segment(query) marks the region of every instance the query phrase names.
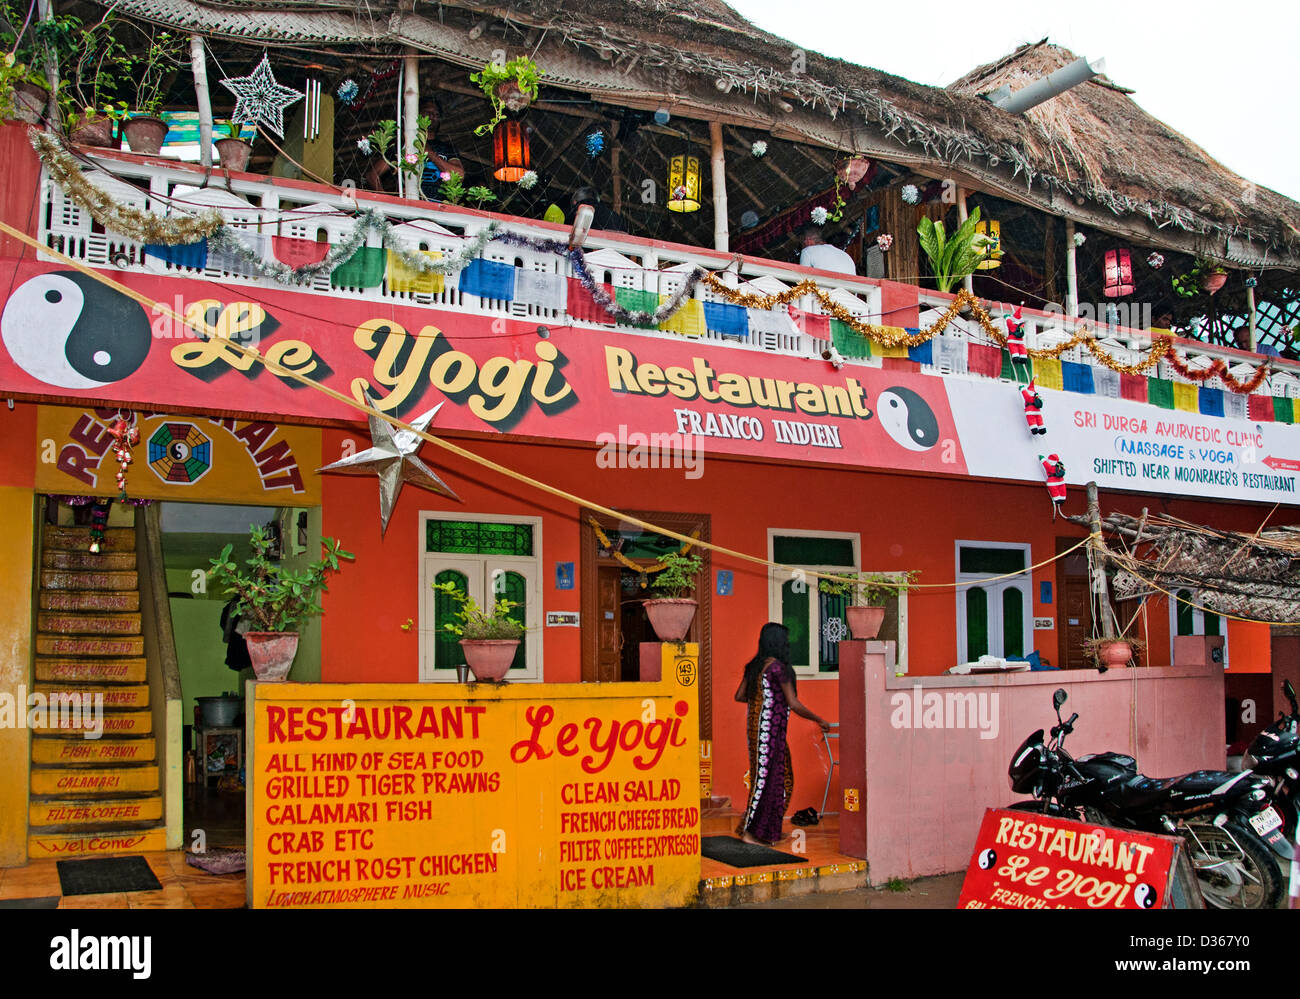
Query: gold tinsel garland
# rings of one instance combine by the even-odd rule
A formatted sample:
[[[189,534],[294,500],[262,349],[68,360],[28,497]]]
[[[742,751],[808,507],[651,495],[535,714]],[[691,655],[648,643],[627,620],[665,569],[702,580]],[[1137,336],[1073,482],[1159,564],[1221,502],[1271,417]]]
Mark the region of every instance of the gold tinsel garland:
[[[666,567],[661,561],[650,565],[641,565],[635,562],[621,552],[614,549],[607,535],[594,517],[589,517],[588,521],[595,533],[600,547],[611,555],[624,566],[638,573],[641,578],[641,586],[643,590],[647,585],[649,575],[662,571]],[[678,554],[686,555],[693,547],[693,542],[684,542]],[[698,529],[689,536],[694,539],[698,537]]]
[[[145,244],[179,245],[195,243],[209,236],[225,223],[221,213],[214,209],[195,215],[162,216],[133,207],[118,204],[107,194],[89,181],[74,159],[52,134],[32,128],[29,132],[31,142],[53,179],[72,200],[104,228]]]
[[[909,334],[902,328],[865,323],[820,289],[812,279],[804,279],[791,288],[774,295],[743,292],[723,284],[716,274],[708,274],[703,280],[708,287],[733,304],[765,311],[794,301],[808,294],[813,294],[830,315],[870,342],[891,348],[920,346],[941,334],[964,307],[968,307],[984,332],[1001,348],[1007,345],[1007,334],[996,326],[987,312],[972,293],[962,289],[939,318],[925,329]],[[1167,356],[1181,375],[1188,377],[1185,367],[1173,351],[1173,337],[1161,334],[1153,335],[1150,352],[1137,364],[1124,364],[1102,347],[1096,337],[1085,327],[1081,327],[1067,340],[1053,347],[1028,349],[1028,356],[1039,359],[1058,359],[1064,352],[1082,344],[1100,364],[1121,374],[1140,375],[1154,367]],[[1258,387],[1269,370],[1268,364],[1261,365],[1249,381],[1241,382],[1231,375],[1222,361],[1217,360],[1208,373],[1195,379],[1201,381],[1216,373],[1230,389],[1239,394],[1248,394]]]

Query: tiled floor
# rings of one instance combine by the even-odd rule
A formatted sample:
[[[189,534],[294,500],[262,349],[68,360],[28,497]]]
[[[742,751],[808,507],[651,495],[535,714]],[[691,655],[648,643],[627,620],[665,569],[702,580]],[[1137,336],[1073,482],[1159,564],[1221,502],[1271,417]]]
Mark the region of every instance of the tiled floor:
[[[0,869],[0,908],[9,900],[59,897],[58,907],[65,909],[185,908],[220,909],[242,908],[245,904],[245,875],[212,875],[186,864],[183,851],[143,854],[161,886],[161,890],[69,896],[62,897],[56,860],[35,860],[20,868]]]

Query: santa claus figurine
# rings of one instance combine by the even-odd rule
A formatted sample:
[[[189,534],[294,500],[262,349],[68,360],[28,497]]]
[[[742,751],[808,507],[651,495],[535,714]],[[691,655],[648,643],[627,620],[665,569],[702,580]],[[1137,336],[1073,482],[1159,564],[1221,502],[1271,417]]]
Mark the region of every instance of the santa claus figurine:
[[[1047,431],[1041,413],[1043,401],[1036,389],[1035,380],[1031,378],[1028,384],[1021,389],[1025,418],[1031,435],[1044,435]]]
[[[1057,454],[1053,453],[1045,457],[1040,454],[1038,457],[1045,473],[1047,488],[1053,504],[1053,519],[1055,519],[1055,512],[1066,500],[1065,467]]]
[[[1011,361],[1016,365],[1023,365],[1028,366],[1029,360],[1023,336],[1022,306],[1017,306],[1012,316],[1007,317],[1006,321],[1007,329],[1007,346]]]

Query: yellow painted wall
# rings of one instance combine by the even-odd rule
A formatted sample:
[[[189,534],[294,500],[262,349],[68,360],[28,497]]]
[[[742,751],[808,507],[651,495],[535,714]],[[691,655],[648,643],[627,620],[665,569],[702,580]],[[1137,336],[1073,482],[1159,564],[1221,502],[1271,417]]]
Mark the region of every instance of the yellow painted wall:
[[[18,710],[25,712],[25,694],[31,686],[32,581],[34,550],[34,494],[31,488],[0,487],[0,523],[5,527],[0,533],[0,591],[6,596],[0,603],[0,693],[14,699]],[[0,728],[0,867],[22,866],[27,861],[27,844],[29,731],[25,726]]]
[[[694,670],[683,670],[654,683],[586,684],[253,684],[248,770],[248,895],[250,907],[608,908],[682,906],[693,901],[700,879],[698,683]],[[404,736],[394,736],[397,717],[406,718]]]

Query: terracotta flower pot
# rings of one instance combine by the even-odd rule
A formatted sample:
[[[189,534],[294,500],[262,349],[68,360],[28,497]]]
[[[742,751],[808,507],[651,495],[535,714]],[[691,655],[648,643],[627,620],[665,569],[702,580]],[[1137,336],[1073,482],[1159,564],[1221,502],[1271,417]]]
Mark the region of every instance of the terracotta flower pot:
[[[1227,281],[1228,274],[1219,272],[1213,272],[1202,275],[1201,284],[1203,290],[1212,295],[1216,293],[1223,288]]]
[[[168,130],[168,124],[163,120],[153,116],[137,116],[126,121],[123,127],[131,152],[143,154],[157,154],[161,149]]]
[[[1098,657],[1101,663],[1109,668],[1126,666],[1132,658],[1133,652],[1131,645],[1127,641],[1116,640],[1103,645],[1098,648]]]
[[[83,119],[71,130],[70,137],[71,141],[76,144],[99,147],[110,147],[114,145],[113,122],[111,118],[98,116]]]
[[[512,112],[518,112],[528,108],[532,101],[531,97],[521,89],[518,83],[513,80],[506,80],[497,85],[495,92],[498,99],[505,108]]]
[[[286,679],[294,661],[299,643],[299,634],[295,632],[250,632],[244,635],[253,669],[258,680],[267,682],[282,681]]]
[[[507,675],[519,644],[519,640],[492,640],[488,639],[472,640],[461,639],[460,643],[467,663],[476,680],[490,682],[499,682]]]
[[[654,632],[661,642],[680,642],[686,637],[698,605],[694,599],[676,598],[658,598],[644,601],[643,605]]]
[[[882,606],[851,606],[846,609],[846,617],[853,639],[873,639],[877,637],[882,626],[886,609]]]
[[[238,172],[246,170],[251,154],[251,145],[242,139],[231,137],[223,137],[215,140],[215,145],[218,152],[220,165],[222,169],[234,172]]]

